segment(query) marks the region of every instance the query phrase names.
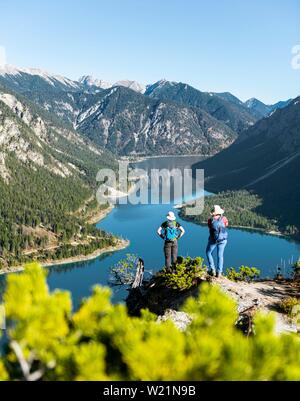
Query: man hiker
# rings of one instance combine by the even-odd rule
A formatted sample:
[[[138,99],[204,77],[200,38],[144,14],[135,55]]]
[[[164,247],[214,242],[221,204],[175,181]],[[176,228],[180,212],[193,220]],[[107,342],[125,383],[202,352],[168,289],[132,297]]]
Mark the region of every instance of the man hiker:
[[[185,232],[184,228],[176,221],[176,216],[171,210],[166,217],[167,220],[161,224],[157,231],[158,235],[164,240],[164,245],[165,265],[167,269],[171,269],[171,264],[176,264],[177,260],[178,250],[178,244],[177,240],[183,236]]]
[[[211,216],[208,220],[209,236],[206,252],[207,257],[209,264],[209,273],[211,276],[222,277],[224,259],[223,257],[225,248],[227,243],[228,233],[226,229],[228,226],[228,220],[224,215],[223,217],[224,211],[219,205],[215,205],[211,211]],[[215,268],[214,260],[212,254],[215,249],[217,249],[217,271]]]

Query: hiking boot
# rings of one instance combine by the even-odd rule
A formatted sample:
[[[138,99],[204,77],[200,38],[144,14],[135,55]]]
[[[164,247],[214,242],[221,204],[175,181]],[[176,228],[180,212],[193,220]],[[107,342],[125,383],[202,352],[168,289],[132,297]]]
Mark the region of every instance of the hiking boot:
[[[222,273],[221,272],[217,272],[216,275],[217,278],[222,278]]]
[[[208,271],[208,274],[213,277],[217,276],[216,275],[216,271],[213,269],[212,269]]]

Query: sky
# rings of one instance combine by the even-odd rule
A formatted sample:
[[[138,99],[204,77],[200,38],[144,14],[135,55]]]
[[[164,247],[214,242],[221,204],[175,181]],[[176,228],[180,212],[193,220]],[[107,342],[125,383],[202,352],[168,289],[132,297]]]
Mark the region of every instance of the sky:
[[[244,101],[254,96],[269,104],[300,95],[300,47],[294,47],[300,44],[300,0],[105,0],[0,0],[0,48],[5,49],[6,63],[20,67],[36,67],[74,79],[84,75],[90,75],[111,82],[123,79],[136,80],[144,84],[153,83],[163,78],[187,83],[201,90],[218,92],[229,91]]]

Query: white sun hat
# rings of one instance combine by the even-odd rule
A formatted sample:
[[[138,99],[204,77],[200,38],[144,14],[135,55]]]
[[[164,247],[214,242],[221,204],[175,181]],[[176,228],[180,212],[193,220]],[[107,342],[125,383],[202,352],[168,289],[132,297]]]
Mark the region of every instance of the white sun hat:
[[[218,205],[214,205],[214,206],[211,212],[211,215],[222,215],[224,214],[224,210]]]
[[[169,211],[167,216],[166,217],[169,221],[173,221],[176,220],[176,217],[174,213],[175,212]]]

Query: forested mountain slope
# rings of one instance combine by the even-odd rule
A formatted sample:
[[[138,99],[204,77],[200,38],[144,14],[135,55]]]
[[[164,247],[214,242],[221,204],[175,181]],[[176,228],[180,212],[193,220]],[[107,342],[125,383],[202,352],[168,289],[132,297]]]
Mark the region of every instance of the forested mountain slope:
[[[222,152],[194,166],[205,170],[206,182],[206,189],[213,192],[230,189],[234,190],[244,188],[253,191],[261,196],[264,202],[260,209],[269,216],[277,218],[283,227],[290,226],[295,226],[300,229],[299,199],[300,195],[300,97],[294,100],[285,108],[276,110],[271,116],[262,120],[241,135],[238,141]],[[296,231],[292,227],[288,227],[287,231],[292,232]]]
[[[0,87],[0,250],[1,254],[0,263],[7,263],[12,264],[21,260],[24,253],[32,251],[49,243],[56,245],[62,241],[74,240],[78,236],[85,236],[90,229],[76,212],[87,199],[92,199],[93,189],[96,185],[95,175],[101,167],[116,167],[116,161],[109,153],[85,140],[74,131],[63,126],[54,118],[14,93]]]

